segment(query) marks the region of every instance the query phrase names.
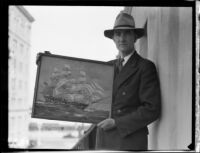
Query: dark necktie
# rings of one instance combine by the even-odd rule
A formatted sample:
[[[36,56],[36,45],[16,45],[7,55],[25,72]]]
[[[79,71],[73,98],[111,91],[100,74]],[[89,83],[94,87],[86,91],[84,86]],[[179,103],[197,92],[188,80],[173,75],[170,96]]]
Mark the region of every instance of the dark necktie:
[[[124,59],[122,57],[121,59],[120,57],[119,62],[118,68],[119,72],[122,70],[123,64]]]

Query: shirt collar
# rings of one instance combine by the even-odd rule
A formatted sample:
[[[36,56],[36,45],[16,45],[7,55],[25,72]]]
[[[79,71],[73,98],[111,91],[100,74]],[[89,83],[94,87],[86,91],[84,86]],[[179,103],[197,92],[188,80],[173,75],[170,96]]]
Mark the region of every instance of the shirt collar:
[[[132,55],[133,55],[134,51],[132,52],[128,55],[123,58],[124,60],[122,64],[124,65],[122,66],[124,66]]]

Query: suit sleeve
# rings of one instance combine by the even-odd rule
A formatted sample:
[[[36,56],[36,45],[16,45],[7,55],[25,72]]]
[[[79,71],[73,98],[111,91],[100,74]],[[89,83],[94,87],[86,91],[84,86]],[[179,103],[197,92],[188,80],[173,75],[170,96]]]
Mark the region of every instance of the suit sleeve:
[[[129,114],[115,119],[116,126],[121,136],[123,137],[132,133],[146,126],[157,119],[159,117],[160,113],[161,102],[160,87],[155,65],[151,62],[148,61],[141,65],[141,81],[139,87],[139,97],[141,105],[134,111]]]

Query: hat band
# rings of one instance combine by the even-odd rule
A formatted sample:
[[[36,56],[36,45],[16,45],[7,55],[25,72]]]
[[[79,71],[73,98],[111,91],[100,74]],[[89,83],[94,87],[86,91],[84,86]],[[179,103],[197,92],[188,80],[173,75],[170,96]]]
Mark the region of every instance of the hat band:
[[[114,29],[123,27],[132,28],[136,28],[134,26],[128,25],[117,25],[119,26],[115,26]]]

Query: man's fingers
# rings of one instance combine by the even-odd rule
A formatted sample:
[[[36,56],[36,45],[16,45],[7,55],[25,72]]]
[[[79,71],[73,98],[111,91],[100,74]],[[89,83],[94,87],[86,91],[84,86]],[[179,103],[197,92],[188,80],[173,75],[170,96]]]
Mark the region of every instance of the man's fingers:
[[[110,119],[106,119],[97,124],[97,126],[105,130],[108,130],[114,127],[115,125],[115,121],[113,119],[109,118]]]
[[[106,125],[107,124],[103,123],[99,125],[99,127],[105,130],[106,129]]]
[[[105,120],[101,121],[101,122],[96,125],[101,127],[104,123]]]
[[[100,126],[99,127],[104,129],[105,131],[109,126],[109,119],[106,119],[102,121],[96,126]]]

